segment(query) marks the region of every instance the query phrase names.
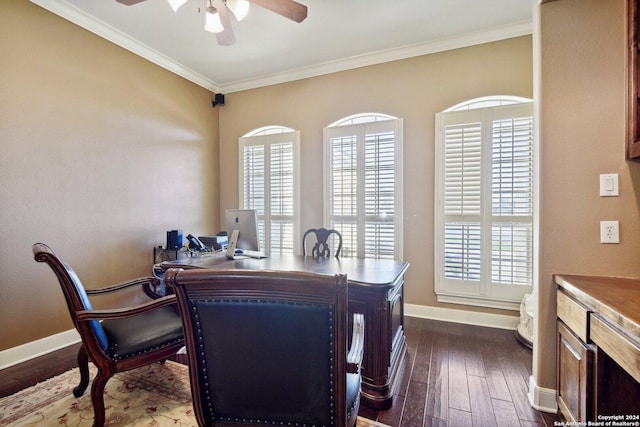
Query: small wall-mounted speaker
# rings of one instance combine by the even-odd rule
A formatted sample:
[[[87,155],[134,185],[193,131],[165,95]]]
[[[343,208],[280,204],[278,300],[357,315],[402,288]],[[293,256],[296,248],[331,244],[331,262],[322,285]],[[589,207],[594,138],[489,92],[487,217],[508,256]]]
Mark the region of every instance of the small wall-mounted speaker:
[[[216,93],[214,99],[212,103],[212,106],[215,108],[216,105],[224,105],[225,101],[225,97],[224,94]]]

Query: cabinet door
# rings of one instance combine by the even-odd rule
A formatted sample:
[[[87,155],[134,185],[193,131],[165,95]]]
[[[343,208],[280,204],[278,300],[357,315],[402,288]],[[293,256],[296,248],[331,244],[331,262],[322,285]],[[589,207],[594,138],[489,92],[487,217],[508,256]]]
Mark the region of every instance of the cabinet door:
[[[557,364],[557,389],[558,393],[557,400],[559,408],[566,420],[573,422],[586,422],[593,419],[592,385],[593,381],[593,351],[570,331],[561,320],[557,320],[558,333],[557,337],[558,341],[557,354],[558,359]]]
[[[626,159],[637,159],[640,155],[640,58],[639,49],[640,11],[638,8],[638,0],[627,0],[627,71],[626,86],[627,96],[627,108],[626,115],[627,121],[626,125],[627,129],[626,154]]]

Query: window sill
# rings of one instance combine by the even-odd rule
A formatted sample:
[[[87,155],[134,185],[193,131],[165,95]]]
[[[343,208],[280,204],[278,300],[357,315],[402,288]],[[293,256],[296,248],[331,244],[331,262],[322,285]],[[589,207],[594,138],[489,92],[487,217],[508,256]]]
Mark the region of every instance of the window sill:
[[[520,309],[521,300],[501,300],[490,298],[486,298],[457,295],[445,294],[441,293],[437,295],[437,301],[443,303],[459,304],[464,305],[498,309],[514,311],[519,311]]]

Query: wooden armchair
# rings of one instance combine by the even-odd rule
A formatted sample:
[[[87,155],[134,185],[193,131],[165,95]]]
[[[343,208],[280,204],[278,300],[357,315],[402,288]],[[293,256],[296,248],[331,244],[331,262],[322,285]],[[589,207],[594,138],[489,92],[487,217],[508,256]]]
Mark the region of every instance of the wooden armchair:
[[[316,257],[327,257],[331,256],[331,246],[329,242],[332,236],[335,236],[333,241],[337,243],[337,247],[334,256],[338,258],[342,247],[342,236],[338,231],[333,229],[319,228],[318,229],[312,228],[305,232],[302,239],[303,256],[307,256],[307,240],[309,236],[315,236],[315,242],[311,251],[311,256]]]
[[[151,277],[137,279],[97,290],[85,290],[78,276],[70,266],[58,258],[51,248],[41,243],[33,244],[34,259],[39,262],[46,262],[56,274],[60,284],[74,325],[83,341],[78,354],[78,362],[80,370],[80,384],[72,391],[77,398],[82,395],[88,386],[89,380],[88,359],[92,361],[99,370],[91,386],[91,397],[94,410],[94,427],[102,427],[105,422],[105,411],[103,394],[106,383],[115,373],[132,369],[166,359],[177,352],[184,344],[182,325],[175,306],[176,302],[175,295],[167,296],[125,308],[105,310],[94,310],[89,299],[91,295],[102,295],[116,292],[138,285],[146,295],[152,295],[150,286],[158,287],[159,283],[158,279]]]
[[[184,327],[194,408],[199,426],[246,426],[267,425],[290,426],[354,426],[359,408],[361,383],[360,366],[363,356],[364,319],[362,314],[353,314],[353,339],[347,355],[348,341],[347,280],[345,275],[333,276],[298,272],[179,269],[169,269],[165,275],[166,284],[175,288]]]

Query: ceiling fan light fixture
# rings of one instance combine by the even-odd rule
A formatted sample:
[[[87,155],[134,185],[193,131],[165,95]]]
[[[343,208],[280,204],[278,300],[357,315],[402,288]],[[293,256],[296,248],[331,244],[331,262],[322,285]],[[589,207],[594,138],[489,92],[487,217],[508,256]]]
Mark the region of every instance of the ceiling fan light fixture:
[[[249,10],[249,1],[245,0],[226,0],[226,4],[229,10],[233,13],[235,17],[238,22],[242,21],[247,15]]]
[[[204,29],[209,32],[215,33],[219,33],[225,30],[221,21],[220,16],[215,8],[209,6],[205,14],[205,24]]]
[[[307,6],[299,3],[295,0],[198,0],[199,4],[204,4],[205,7],[197,7],[197,13],[205,12],[205,22],[204,29],[209,32],[215,33],[218,44],[222,46],[228,46],[233,45],[236,41],[235,37],[229,16],[229,10],[233,14],[237,21],[242,21],[248,14],[250,2],[270,11],[289,19],[299,23],[306,19],[307,15]],[[167,0],[175,13],[189,0]],[[143,2],[146,0],[115,0],[119,3],[130,6]]]
[[[174,12],[177,12],[180,7],[185,4],[187,0],[168,0],[168,1]]]

